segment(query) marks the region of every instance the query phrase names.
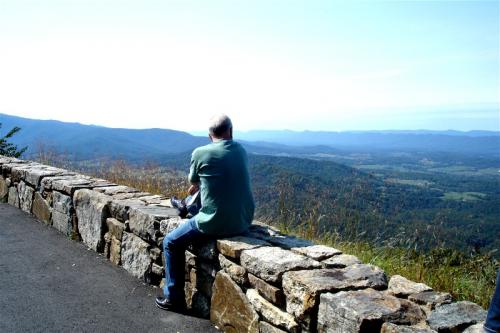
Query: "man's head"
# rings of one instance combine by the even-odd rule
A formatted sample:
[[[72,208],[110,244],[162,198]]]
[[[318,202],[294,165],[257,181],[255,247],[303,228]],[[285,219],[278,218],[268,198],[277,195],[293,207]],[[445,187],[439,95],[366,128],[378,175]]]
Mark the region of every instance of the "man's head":
[[[232,139],[233,132],[232,129],[232,124],[231,120],[228,116],[224,114],[220,114],[211,118],[209,128],[209,136],[213,142],[215,140],[228,139]]]

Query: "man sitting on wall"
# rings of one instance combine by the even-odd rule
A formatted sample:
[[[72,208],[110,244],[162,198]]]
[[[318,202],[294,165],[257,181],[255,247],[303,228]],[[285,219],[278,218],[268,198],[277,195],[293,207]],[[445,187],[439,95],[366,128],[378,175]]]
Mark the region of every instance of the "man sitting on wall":
[[[232,140],[233,135],[232,122],[226,114],[212,118],[209,131],[210,144],[198,148],[193,151],[190,166],[189,180],[191,185],[188,191],[190,196],[199,190],[201,195],[201,208],[196,215],[165,236],[163,243],[163,247],[165,258],[165,278],[166,282],[163,289],[164,295],[156,298],[156,305],[162,309],[182,309],[185,305],[184,286],[185,250],[188,245],[203,237],[220,237],[238,235],[247,231],[252,221],[255,207],[251,190],[247,162],[247,154],[243,147],[238,143]]]

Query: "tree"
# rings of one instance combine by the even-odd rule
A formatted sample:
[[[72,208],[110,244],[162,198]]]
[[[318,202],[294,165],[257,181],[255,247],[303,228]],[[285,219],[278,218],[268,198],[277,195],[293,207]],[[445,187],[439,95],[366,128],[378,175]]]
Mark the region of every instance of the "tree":
[[[21,130],[21,128],[17,127],[12,128],[5,136],[1,137],[0,138],[0,155],[2,155],[10,157],[14,157],[18,158],[19,157],[26,151],[28,147],[25,147],[19,150],[17,146],[7,141],[9,139],[15,134]],[[2,123],[1,122],[0,125],[0,129],[2,125]]]

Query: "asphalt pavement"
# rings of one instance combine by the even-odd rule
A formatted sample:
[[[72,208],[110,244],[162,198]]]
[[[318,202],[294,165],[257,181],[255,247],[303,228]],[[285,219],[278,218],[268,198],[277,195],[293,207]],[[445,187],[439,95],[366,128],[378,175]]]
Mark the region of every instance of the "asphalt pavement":
[[[0,332],[182,332],[218,332],[208,320],[159,309],[154,305],[154,298],[160,292],[158,288],[146,285],[120,267],[115,266],[101,255],[89,250],[81,243],[70,240],[56,230],[43,224],[28,214],[7,204],[0,203]]]

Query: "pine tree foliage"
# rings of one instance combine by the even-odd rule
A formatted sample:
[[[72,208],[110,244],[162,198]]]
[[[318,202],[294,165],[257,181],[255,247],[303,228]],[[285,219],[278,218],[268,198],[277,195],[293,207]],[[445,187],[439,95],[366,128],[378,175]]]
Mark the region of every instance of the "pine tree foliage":
[[[21,130],[22,129],[17,126],[13,128],[5,135],[0,137],[0,155],[2,155],[10,157],[14,157],[18,158],[19,157],[26,151],[28,147],[23,147],[25,148],[20,149],[15,145],[7,141],[11,138],[11,137]],[[2,126],[0,122],[0,130]]]

